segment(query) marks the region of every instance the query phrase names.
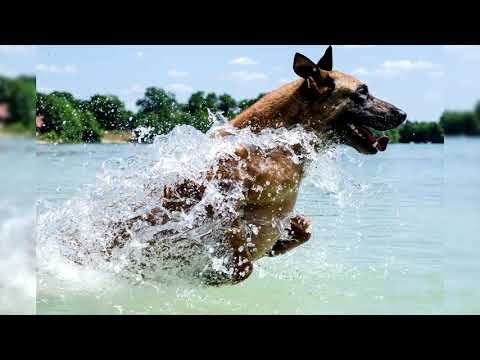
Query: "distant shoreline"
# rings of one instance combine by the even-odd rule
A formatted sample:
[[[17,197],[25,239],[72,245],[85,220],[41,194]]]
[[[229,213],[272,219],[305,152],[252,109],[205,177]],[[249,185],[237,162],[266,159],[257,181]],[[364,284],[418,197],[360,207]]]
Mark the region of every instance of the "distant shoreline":
[[[101,137],[101,141],[95,144],[127,144],[132,142],[133,138],[131,131],[123,131],[115,130],[113,131],[105,131],[104,135]],[[82,144],[86,143],[72,143],[60,141],[54,141],[43,139],[37,135],[36,140],[37,144]]]
[[[101,142],[95,143],[89,143],[92,144],[107,144],[105,145],[114,144],[123,144],[136,143],[131,139],[127,139],[116,136],[108,136],[102,138]],[[87,143],[74,143],[60,142],[50,141],[42,139],[38,139],[38,136],[35,142],[39,145],[50,145],[54,144],[61,145],[82,145]],[[449,138],[454,139],[460,138],[471,139],[480,139],[480,136],[464,135],[446,135],[445,139]],[[444,143],[424,142],[413,142],[407,143],[397,142],[393,142],[389,145],[396,144],[403,144],[410,145],[408,144],[440,145],[444,145]],[[2,138],[2,134],[0,131],[0,138]],[[11,138],[15,136],[10,136]]]

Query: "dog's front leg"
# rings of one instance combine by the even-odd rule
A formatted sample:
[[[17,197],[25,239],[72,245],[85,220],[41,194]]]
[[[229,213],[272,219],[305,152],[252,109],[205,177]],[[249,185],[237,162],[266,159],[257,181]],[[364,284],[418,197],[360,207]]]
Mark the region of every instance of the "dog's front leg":
[[[310,229],[311,221],[301,215],[297,215],[290,219],[290,227],[286,229],[287,231],[287,238],[282,238],[277,241],[272,248],[272,250],[268,254],[268,256],[273,257],[281,255],[295,248],[309,240],[311,236]]]
[[[248,278],[253,270],[253,265],[247,244],[244,227],[240,226],[240,221],[236,220],[229,229],[225,231],[225,239],[228,245],[230,254],[228,257],[229,259],[226,264],[229,270],[229,274],[211,269],[202,273],[202,281],[207,285],[219,286],[222,285],[231,285],[236,284]]]
[[[232,247],[233,251],[233,257],[232,261],[233,265],[233,273],[232,282],[237,283],[242,281],[249,277],[253,270],[253,265],[247,244],[246,239],[245,232],[244,228],[238,225],[227,231],[226,235],[228,240]]]

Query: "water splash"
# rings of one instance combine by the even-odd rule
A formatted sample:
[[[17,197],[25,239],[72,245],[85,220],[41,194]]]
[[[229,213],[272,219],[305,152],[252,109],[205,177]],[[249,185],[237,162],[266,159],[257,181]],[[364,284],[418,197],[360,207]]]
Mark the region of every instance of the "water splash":
[[[28,170],[34,169],[34,144],[32,140],[19,138],[5,139],[0,138],[0,182],[1,186],[0,191],[0,314],[33,314],[35,310],[36,286],[35,261],[35,246],[34,237],[35,231],[34,192],[34,177],[25,176]]]
[[[236,204],[244,195],[241,184],[233,183],[227,192],[222,191],[222,184],[214,179],[206,181],[208,170],[218,168],[219,159],[228,154],[233,154],[240,144],[256,146],[263,151],[267,152],[281,145],[290,150],[292,160],[297,163],[303,161],[310,165],[307,180],[322,191],[342,197],[349,193],[348,182],[334,162],[342,154],[335,148],[323,147],[321,153],[315,150],[315,146],[322,145],[316,137],[299,127],[291,129],[267,129],[256,135],[248,129],[232,129],[222,117],[211,114],[214,125],[207,135],[189,126],[178,126],[169,134],[156,136],[153,144],[145,146],[147,150],[128,157],[111,159],[103,163],[94,184],[85,185],[77,195],[63,205],[43,204],[44,208],[38,219],[39,236],[38,243],[39,266],[49,273],[62,272],[67,278],[79,280],[78,275],[74,270],[80,263],[83,269],[101,270],[107,273],[124,275],[134,281],[142,281],[146,278],[167,281],[172,274],[187,276],[210,269],[229,273],[226,254],[229,250],[223,240],[223,232],[229,222],[220,220],[206,220],[206,208],[209,203],[219,215],[217,219],[233,219],[237,214]],[[185,179],[193,180],[206,187],[202,199],[187,212],[170,212],[161,206],[161,195],[165,186],[177,183]],[[119,233],[116,225],[138,217],[127,232],[130,240],[112,250],[111,245]],[[153,209],[160,209],[159,214],[167,214],[170,220],[165,223],[147,224],[144,215]],[[210,136],[221,126],[234,135],[221,139]],[[300,145],[304,151],[300,156],[294,151],[294,147]],[[153,238],[158,245],[153,252],[150,247]],[[81,276],[88,276],[88,270]]]

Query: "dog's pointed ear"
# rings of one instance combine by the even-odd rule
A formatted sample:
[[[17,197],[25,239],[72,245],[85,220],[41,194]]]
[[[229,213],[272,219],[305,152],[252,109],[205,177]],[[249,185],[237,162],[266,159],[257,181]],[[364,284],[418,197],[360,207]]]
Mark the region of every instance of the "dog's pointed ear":
[[[326,50],[323,56],[319,61],[317,65],[320,69],[328,71],[331,71],[333,67],[332,50],[332,46],[329,46]]]
[[[308,58],[305,56],[299,53],[295,53],[293,68],[294,72],[299,76],[305,79],[306,79],[314,74],[319,72],[318,66]]]

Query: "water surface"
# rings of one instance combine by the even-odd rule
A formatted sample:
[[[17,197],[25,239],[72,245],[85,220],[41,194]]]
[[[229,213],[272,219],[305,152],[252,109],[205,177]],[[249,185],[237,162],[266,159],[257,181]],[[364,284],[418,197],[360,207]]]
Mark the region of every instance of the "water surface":
[[[365,157],[348,148],[340,148],[333,158],[320,162],[303,184],[296,210],[305,214],[313,220],[313,236],[309,242],[284,256],[263,259],[256,264],[252,277],[237,286],[214,288],[201,287],[177,280],[134,284],[113,274],[83,269],[63,263],[38,271],[37,313],[42,314],[335,314],[397,314],[480,313],[480,289],[478,285],[480,248],[478,240],[480,207],[480,139],[453,138],[444,145],[392,144],[385,153]],[[66,206],[68,200],[80,193],[83,185],[96,183],[103,161],[113,158],[124,158],[150,150],[147,146],[123,145],[37,145],[37,195],[39,199],[39,214],[47,212],[53,206]]]

